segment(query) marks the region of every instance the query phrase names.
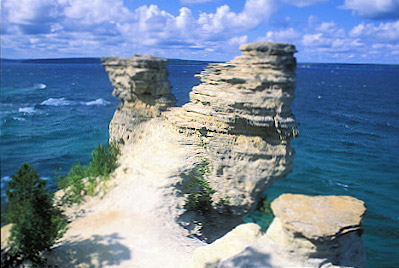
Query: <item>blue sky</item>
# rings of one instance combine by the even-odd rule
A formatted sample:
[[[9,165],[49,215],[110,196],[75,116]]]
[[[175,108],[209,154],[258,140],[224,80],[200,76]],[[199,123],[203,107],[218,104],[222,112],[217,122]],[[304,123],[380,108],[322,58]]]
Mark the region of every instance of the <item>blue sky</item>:
[[[142,0],[1,0],[2,31],[1,36],[1,56],[5,58],[44,58],[69,57],[131,56],[135,54],[149,54],[171,58],[210,60],[229,60],[240,54],[239,45],[250,42],[267,41],[286,42],[295,44],[298,50],[297,57],[299,62],[385,63],[399,64],[399,0],[156,0],[152,1]]]

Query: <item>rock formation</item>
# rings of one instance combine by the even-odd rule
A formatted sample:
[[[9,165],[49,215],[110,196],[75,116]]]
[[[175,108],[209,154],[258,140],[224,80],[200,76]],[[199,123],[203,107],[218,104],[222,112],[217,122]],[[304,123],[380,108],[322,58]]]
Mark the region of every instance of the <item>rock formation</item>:
[[[251,224],[240,225],[230,233],[209,245],[196,249],[193,254],[193,267],[275,267],[365,267],[365,251],[360,237],[362,233],[361,224],[365,211],[365,207],[363,202],[352,197],[346,196],[310,196],[291,194],[284,194],[272,202],[272,209],[276,217],[264,236]],[[222,249],[229,249],[237,243],[241,243],[232,250],[219,250]]]
[[[132,131],[139,123],[150,119],[159,116],[161,112],[166,110],[166,108],[175,105],[175,98],[171,93],[171,86],[168,77],[168,73],[166,69],[167,63],[167,59],[147,55],[141,56],[136,54],[134,57],[128,58],[106,57],[101,60],[114,88],[113,95],[122,100],[122,102],[118,107],[110,124],[110,140],[127,143],[130,140]]]
[[[313,197],[289,194],[283,195],[271,204],[276,218],[264,235],[254,223],[238,225],[242,215],[256,206],[264,189],[276,180],[285,177],[293,168],[293,151],[289,140],[297,135],[295,119],[291,111],[291,104],[294,97],[296,60],[293,55],[296,51],[294,45],[275,43],[255,43],[241,46],[242,55],[226,63],[211,64],[198,76],[202,82],[190,94],[190,102],[181,108],[175,107],[170,84],[167,79],[166,60],[149,56],[136,56],[132,58],[103,58],[103,63],[115,89],[113,94],[123,100],[110,124],[110,138],[124,143],[119,167],[115,173],[117,185],[102,199],[94,199],[85,206],[86,215],[75,220],[52,257],[55,264],[70,262],[71,256],[75,264],[88,264],[87,257],[92,251],[101,252],[101,258],[94,257],[94,262],[103,267],[118,265],[122,267],[261,267],[364,267],[364,249],[360,239],[361,223],[365,209],[363,202],[350,197]],[[211,173],[205,177],[212,190],[213,209],[209,211],[187,211],[187,194],[182,190],[187,182],[198,176],[198,163],[209,163]],[[106,247],[90,240],[90,249],[85,248],[87,239],[104,235],[112,242]],[[72,244],[77,255],[64,254],[72,249]],[[120,253],[117,259],[115,253]]]
[[[285,177],[293,169],[293,150],[290,146],[290,138],[297,135],[295,119],[291,111],[291,104],[294,97],[296,60],[292,55],[297,51],[293,45],[277,43],[254,43],[241,46],[242,55],[226,63],[210,64],[198,77],[201,81],[200,85],[193,88],[189,103],[166,114],[167,118],[183,132],[193,135],[198,135],[202,146],[206,149],[205,158],[209,159],[213,171],[209,179],[211,186],[216,192],[214,199],[215,203],[228,199],[228,209],[236,215],[243,215],[255,206],[260,194],[274,181]]]
[[[191,91],[189,103],[180,108],[171,108],[175,103],[167,76],[165,59],[148,56],[137,56],[130,58],[103,58],[103,63],[115,89],[113,94],[122,100],[110,125],[110,139],[123,143],[119,165],[110,181],[108,194],[101,196],[87,197],[85,203],[68,209],[80,215],[70,223],[68,231],[52,250],[44,255],[51,267],[218,267],[222,268],[267,267],[352,267],[365,268],[365,253],[360,237],[362,233],[361,225],[365,210],[363,202],[349,196],[307,196],[287,193],[273,201],[271,205],[275,218],[265,234],[260,231],[260,226],[253,223],[238,225],[242,215],[255,206],[262,191],[274,181],[283,178],[293,167],[293,150],[290,146],[290,139],[297,134],[295,119],[291,112],[291,105],[295,83],[295,47],[289,44],[269,43],[256,43],[241,46],[242,55],[227,63],[211,64],[199,76],[202,83]],[[198,175],[193,173],[204,158],[213,172],[206,178],[216,193],[212,196],[216,210],[196,212],[187,210],[187,195],[182,190],[184,183]],[[2,263],[6,246],[3,239],[10,228],[5,226],[2,230]],[[220,214],[227,209],[232,213]]]

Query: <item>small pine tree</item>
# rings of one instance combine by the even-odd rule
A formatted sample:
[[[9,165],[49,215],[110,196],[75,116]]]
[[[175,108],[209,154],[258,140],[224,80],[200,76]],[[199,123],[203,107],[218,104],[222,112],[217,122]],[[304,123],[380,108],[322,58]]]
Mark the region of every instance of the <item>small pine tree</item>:
[[[53,198],[46,186],[46,181],[40,178],[35,169],[25,162],[9,182],[9,187],[6,192],[8,197],[8,211],[6,215],[7,220],[13,224],[10,237],[11,253],[21,255],[23,259],[31,261],[35,265],[40,265],[44,262],[40,256],[41,252],[48,249],[62,236],[66,229],[66,218],[60,209],[54,206],[53,202]]]
[[[93,177],[102,176],[107,176],[115,170],[117,166],[117,160],[119,153],[119,148],[116,143],[112,143],[105,146],[101,144],[95,148],[92,152],[92,160],[89,165],[88,170],[89,175]]]

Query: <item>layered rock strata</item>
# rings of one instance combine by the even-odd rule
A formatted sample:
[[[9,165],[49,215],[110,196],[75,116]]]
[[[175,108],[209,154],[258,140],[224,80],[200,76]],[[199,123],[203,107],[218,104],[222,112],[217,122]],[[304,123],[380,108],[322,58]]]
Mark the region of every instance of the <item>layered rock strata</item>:
[[[197,249],[193,253],[192,267],[276,267],[366,267],[364,247],[361,238],[362,231],[361,224],[365,211],[365,207],[363,202],[355,198],[347,196],[310,196],[290,194],[283,194],[272,203],[272,209],[276,217],[264,235],[258,232],[256,227],[251,224],[243,224],[228,234],[211,244]]]
[[[128,58],[106,57],[101,60],[112,84],[114,88],[113,95],[119,98],[122,102],[118,107],[110,124],[109,132],[110,134],[110,140],[127,143],[131,138],[132,130],[140,123],[149,119],[160,116],[161,112],[166,110],[167,108],[175,105],[175,98],[171,93],[171,85],[168,79],[167,64],[167,59],[147,55],[141,56],[136,54],[134,57]]]
[[[295,83],[295,49],[293,45],[272,43],[257,43],[242,46],[243,55],[227,63],[210,65],[199,77],[203,83],[192,91],[190,104],[162,113],[174,104],[166,71],[166,60],[149,56],[136,56],[130,59],[106,58],[102,60],[115,88],[114,95],[123,100],[110,125],[111,139],[125,141],[112,184],[107,195],[91,197],[75,211],[85,211],[71,223],[67,232],[48,255],[49,265],[71,267],[273,267],[365,267],[364,251],[361,239],[361,223],[365,210],[364,204],[355,198],[334,196],[318,197],[284,194],[271,204],[276,217],[265,235],[255,223],[238,225],[237,219],[257,203],[259,194],[273,181],[284,177],[292,168],[293,151],[290,147],[290,139],[297,134],[291,108]],[[206,177],[215,193],[214,204],[222,203],[236,215],[213,210],[199,213],[187,210],[187,194],[182,190],[189,180],[198,177],[198,162],[211,164],[212,174]]]
[[[276,180],[284,177],[293,169],[293,150],[290,146],[290,139],[297,134],[295,119],[291,110],[291,104],[294,97],[296,60],[293,54],[297,51],[293,45],[277,43],[254,43],[241,46],[242,55],[226,63],[210,64],[198,77],[201,81],[201,85],[195,86],[190,94],[190,102],[181,109],[175,109],[166,115],[169,120],[183,132],[199,136],[200,143],[206,150],[205,158],[209,158],[212,168],[212,173],[209,177],[210,184],[216,192],[214,199],[215,203],[225,200],[230,211],[237,215],[241,215],[247,212],[256,205],[257,200],[266,187]]]

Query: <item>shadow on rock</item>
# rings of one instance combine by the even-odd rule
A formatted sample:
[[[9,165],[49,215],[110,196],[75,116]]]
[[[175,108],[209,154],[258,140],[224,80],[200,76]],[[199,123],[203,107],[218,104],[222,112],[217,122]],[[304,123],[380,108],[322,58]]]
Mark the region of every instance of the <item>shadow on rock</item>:
[[[265,253],[260,252],[250,246],[243,251],[239,254],[215,266],[211,266],[214,264],[207,264],[206,268],[210,267],[229,268],[238,268],[263,267],[272,267],[272,266],[269,261],[270,259],[270,255]]]
[[[51,251],[47,253],[48,264],[54,267],[83,267],[94,268],[115,265],[120,265],[123,261],[131,259],[132,255],[129,249],[119,242],[122,238],[116,233],[108,235],[94,235],[90,238],[81,240],[68,241],[62,242]]]

